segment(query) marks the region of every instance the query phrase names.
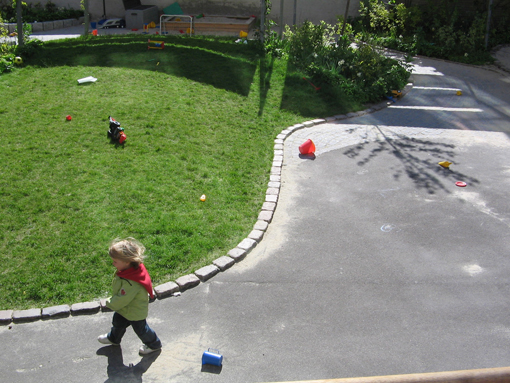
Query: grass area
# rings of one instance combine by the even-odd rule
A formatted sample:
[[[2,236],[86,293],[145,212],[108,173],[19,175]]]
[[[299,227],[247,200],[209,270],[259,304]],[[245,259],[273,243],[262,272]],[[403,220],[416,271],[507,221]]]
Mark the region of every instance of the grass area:
[[[273,155],[273,140],[282,129],[305,120],[358,110],[363,108],[334,90],[316,91],[283,61],[263,57],[254,45],[235,44],[231,39],[165,37],[165,50],[147,50],[146,36],[109,36],[103,37],[45,43],[22,69],[0,76],[0,164],[0,258],[3,266],[0,290],[0,309],[39,307],[90,300],[108,295],[113,270],[106,248],[115,237],[134,236],[147,247],[146,264],[156,285],[191,272],[225,254],[250,232],[264,199]],[[120,121],[128,137],[125,145],[119,146],[107,139],[108,115]],[[77,85],[77,79],[89,76],[99,78],[95,84]],[[202,194],[207,194],[207,202],[199,202]],[[72,121],[66,121],[66,115],[72,115]]]

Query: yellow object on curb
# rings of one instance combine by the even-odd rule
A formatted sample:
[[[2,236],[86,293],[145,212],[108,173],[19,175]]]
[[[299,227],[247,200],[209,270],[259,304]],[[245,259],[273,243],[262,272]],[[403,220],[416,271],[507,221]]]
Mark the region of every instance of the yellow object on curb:
[[[393,97],[400,98],[402,97],[402,92],[399,90],[392,90],[392,93]]]
[[[462,91],[459,90],[455,93],[459,96],[463,95],[462,94]]]
[[[438,164],[444,168],[447,168],[447,170],[452,163],[447,161],[442,161],[438,163]]]

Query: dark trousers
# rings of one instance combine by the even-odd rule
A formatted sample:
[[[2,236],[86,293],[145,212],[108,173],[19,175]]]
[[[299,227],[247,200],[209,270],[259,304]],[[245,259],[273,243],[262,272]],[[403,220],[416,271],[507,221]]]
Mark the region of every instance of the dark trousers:
[[[126,331],[127,327],[131,326],[136,334],[145,345],[152,349],[158,349],[162,347],[160,340],[156,334],[148,325],[145,319],[138,321],[129,321],[121,315],[115,312],[113,316],[111,332],[108,334],[108,338],[111,342],[119,344]]]

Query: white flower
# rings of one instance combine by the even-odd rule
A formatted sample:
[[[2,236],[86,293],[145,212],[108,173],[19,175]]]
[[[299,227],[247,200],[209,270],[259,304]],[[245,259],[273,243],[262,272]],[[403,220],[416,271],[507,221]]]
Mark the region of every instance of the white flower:
[[[362,73],[360,72],[358,72],[357,76],[360,77],[362,76]]]
[[[464,53],[466,54],[463,56],[468,57],[468,53]]]
[[[346,61],[342,59],[342,61],[341,59],[338,63],[338,66],[342,66],[345,62]]]

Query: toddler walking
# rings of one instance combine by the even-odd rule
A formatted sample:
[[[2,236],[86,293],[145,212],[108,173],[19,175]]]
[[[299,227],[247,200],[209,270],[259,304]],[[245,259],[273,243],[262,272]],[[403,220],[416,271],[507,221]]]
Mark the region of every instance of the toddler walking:
[[[117,270],[114,277],[112,287],[112,297],[106,301],[106,306],[115,312],[113,316],[111,331],[98,337],[98,341],[103,344],[114,345],[119,345],[126,330],[130,325],[143,343],[139,350],[139,354],[146,355],[161,349],[161,341],[147,323],[149,300],[148,296],[154,297],[151,279],[143,263],[144,246],[133,238],[129,238],[122,240],[115,240],[109,248],[109,254],[113,261],[113,265]]]

